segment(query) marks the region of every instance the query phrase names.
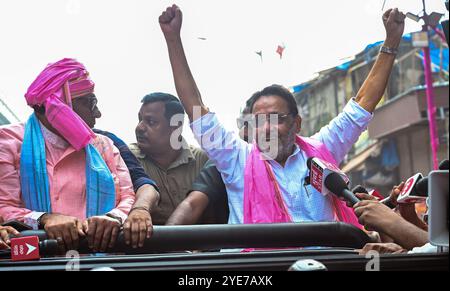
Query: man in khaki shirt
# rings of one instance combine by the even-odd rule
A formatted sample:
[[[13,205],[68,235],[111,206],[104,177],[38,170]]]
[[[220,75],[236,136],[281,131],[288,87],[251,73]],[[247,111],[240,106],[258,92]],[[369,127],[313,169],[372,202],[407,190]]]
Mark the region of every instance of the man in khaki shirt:
[[[139,123],[136,128],[136,135],[137,143],[130,145],[130,149],[137,158],[148,175],[157,183],[161,197],[159,204],[152,207],[151,214],[154,225],[163,225],[177,207],[186,197],[191,188],[194,181],[208,159],[207,155],[200,149],[188,145],[181,135],[184,117],[184,110],[179,100],[170,94],[162,93],[152,93],[142,99],[143,104],[139,112]]]

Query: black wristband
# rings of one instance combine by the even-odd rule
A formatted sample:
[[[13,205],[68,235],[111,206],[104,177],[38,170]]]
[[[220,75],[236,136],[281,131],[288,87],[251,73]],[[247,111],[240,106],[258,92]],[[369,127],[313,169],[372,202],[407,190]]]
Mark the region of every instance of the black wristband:
[[[394,48],[390,48],[385,46],[382,46],[380,49],[380,53],[383,53],[392,55],[396,56],[398,53],[398,49]]]
[[[38,229],[43,230],[45,226],[45,225],[42,224],[42,218],[49,213],[44,213],[44,214],[40,216],[37,220]]]

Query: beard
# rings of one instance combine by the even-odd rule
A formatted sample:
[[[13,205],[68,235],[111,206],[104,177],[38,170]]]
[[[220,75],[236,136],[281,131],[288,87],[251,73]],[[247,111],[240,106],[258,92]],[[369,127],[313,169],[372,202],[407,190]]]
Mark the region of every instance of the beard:
[[[263,155],[262,156],[262,160],[274,160],[280,163],[280,164],[284,162],[292,153],[293,147],[295,143],[295,134],[286,136],[283,138],[277,135],[272,135],[272,133],[270,137],[262,136],[257,136],[257,141],[258,147]]]
[[[257,139],[257,143],[259,148],[262,153],[262,158],[265,160],[277,160],[281,157],[284,150],[284,147],[282,141],[279,136],[275,134],[271,134],[270,136],[258,136]]]

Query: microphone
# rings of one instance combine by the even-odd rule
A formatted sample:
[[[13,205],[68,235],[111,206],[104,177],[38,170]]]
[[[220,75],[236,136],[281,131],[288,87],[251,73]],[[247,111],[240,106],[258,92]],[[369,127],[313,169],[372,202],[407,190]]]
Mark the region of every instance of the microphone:
[[[359,193],[369,194],[369,191],[368,193],[367,189],[360,185],[358,185],[352,189],[352,191],[354,194]]]
[[[381,203],[392,209],[393,209],[397,206],[393,204],[390,197],[385,198],[376,190],[375,189],[370,191],[370,194],[368,190],[362,186],[361,185],[357,185],[356,187],[352,189],[353,194],[360,193],[368,194],[375,197]]]
[[[43,257],[49,256],[53,256],[57,255],[59,250],[58,246],[58,242],[55,240],[44,240],[40,241],[38,236],[26,236],[22,237],[11,237],[11,248],[1,253],[0,257],[5,258],[11,258],[12,261],[22,261],[37,260]]]
[[[424,177],[418,181],[414,187],[416,189],[414,189],[415,191],[419,196],[428,197],[428,185],[429,179],[428,177]]]
[[[447,170],[448,172],[449,168],[449,161],[448,159],[443,161],[442,161],[439,166],[439,170],[443,171]]]
[[[342,198],[347,201],[348,201],[352,206],[361,201],[354,195],[354,193],[350,191],[347,184],[341,176],[337,173],[330,173],[325,179],[324,183],[327,189],[333,193],[337,196]]]
[[[421,174],[417,174],[409,179],[406,183],[404,190],[399,197],[398,202],[403,203],[414,203],[421,202],[428,197],[428,188],[429,180],[428,176],[424,178]],[[445,160],[440,163],[439,168],[440,171],[449,171],[449,160]],[[416,179],[413,179],[418,175],[420,176]],[[406,186],[413,187],[410,189]]]
[[[59,248],[58,241],[56,240],[52,240],[48,239],[39,242],[39,247],[40,255],[43,257],[48,257],[57,255],[59,252]]]
[[[334,173],[341,177],[342,181],[346,184],[348,184],[349,180],[347,176],[338,168],[332,164],[315,157],[312,157],[307,160],[307,166],[310,171],[310,175],[308,181],[317,191],[321,193],[325,196],[332,193],[324,183],[326,178],[331,174]]]
[[[428,195],[427,187],[428,183],[427,178],[424,178],[422,174],[418,173],[407,180],[404,187],[397,200],[398,203],[407,203],[405,204],[414,203],[419,203],[424,202]]]

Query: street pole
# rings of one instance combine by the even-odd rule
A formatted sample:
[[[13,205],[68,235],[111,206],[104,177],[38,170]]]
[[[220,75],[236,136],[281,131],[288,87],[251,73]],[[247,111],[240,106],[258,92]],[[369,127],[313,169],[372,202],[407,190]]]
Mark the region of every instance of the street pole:
[[[439,139],[437,131],[436,118],[436,107],[434,101],[434,95],[433,78],[431,66],[430,46],[430,42],[428,20],[428,16],[426,12],[425,0],[422,0],[423,4],[424,18],[425,23],[423,27],[423,31],[427,33],[428,37],[428,46],[423,49],[424,57],[423,61],[424,63],[426,86],[427,106],[428,118],[430,135],[432,158],[433,170],[438,170],[439,164],[437,155],[439,146]]]

